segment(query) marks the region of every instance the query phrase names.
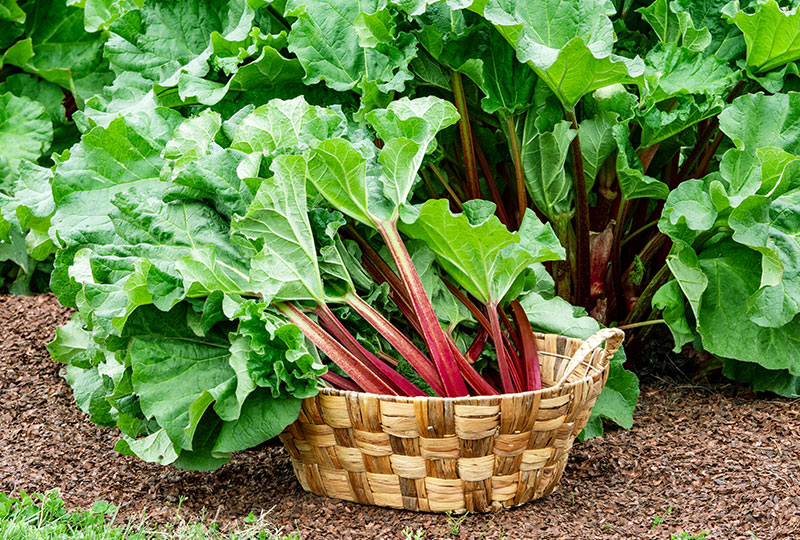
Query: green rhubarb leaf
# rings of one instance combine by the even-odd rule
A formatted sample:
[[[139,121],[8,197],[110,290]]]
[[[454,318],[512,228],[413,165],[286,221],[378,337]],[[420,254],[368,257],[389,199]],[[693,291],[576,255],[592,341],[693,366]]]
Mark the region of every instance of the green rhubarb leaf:
[[[797,38],[800,34],[800,12],[796,9],[783,9],[776,0],[762,0],[755,4],[753,12],[749,13],[740,8],[739,0],[734,0],[723,8],[723,15],[741,30],[747,47],[746,65],[760,72],[768,71],[800,59],[800,45]]]
[[[556,124],[552,131],[540,132],[536,125],[537,116],[532,109],[526,117],[521,143],[521,152],[526,188],[537,208],[552,221],[556,221],[556,216],[570,211],[573,198],[572,179],[566,172],[566,161],[572,141],[576,134],[570,127],[569,122],[563,121]]]
[[[52,123],[45,109],[41,104],[26,97],[18,97],[10,93],[0,94],[0,162],[6,163],[12,171],[17,171],[21,159],[36,161],[49,148],[53,138],[53,128]],[[0,187],[4,180],[0,177]]]
[[[600,168],[617,148],[612,129],[618,121],[615,114],[608,112],[602,112],[590,118],[583,120],[580,124],[578,132],[580,139],[587,189],[591,190]]]
[[[268,157],[280,149],[291,149],[301,152],[317,141],[324,141],[341,134],[344,128],[344,118],[330,109],[310,106],[302,96],[289,100],[272,100],[267,104],[257,108],[243,119],[237,128],[235,136],[231,144],[231,148],[250,153],[258,152]]]
[[[468,201],[463,214],[452,214],[446,199],[436,199],[427,202],[421,206],[414,221],[406,221],[401,229],[412,238],[423,240],[436,254],[441,265],[454,280],[485,304],[500,301],[523,270],[533,263],[563,258],[564,253],[551,227],[539,223],[531,211],[526,217],[526,222],[518,234],[510,232],[494,214],[479,211],[481,205],[487,204]]]
[[[208,72],[208,60],[212,53],[210,38],[212,32],[217,32],[229,40],[244,39],[251,27],[253,19],[253,11],[245,0],[204,0],[190,3],[159,0],[145,3],[142,8],[130,11],[118,18],[110,27],[111,37],[106,45],[105,54],[116,74],[128,71],[137,72],[147,79],[164,86],[175,86],[182,72],[199,78]]]
[[[800,191],[794,191],[772,200],[767,197],[755,195],[747,198],[730,214],[729,223],[734,232],[733,240],[751,247],[762,253],[761,287],[747,300],[747,315],[754,323],[768,327],[781,327],[789,323],[800,311],[800,210]]]
[[[183,199],[195,199],[207,201],[222,215],[229,220],[235,215],[244,215],[248,206],[252,201],[259,180],[246,181],[239,177],[237,170],[246,158],[245,154],[231,149],[223,149],[213,144],[206,154],[189,163],[177,176],[173,181],[177,186],[167,191],[165,202]]]
[[[84,27],[87,32],[96,32],[100,30],[105,30],[118,18],[129,11],[142,7],[144,0],[67,0],[67,5],[77,5],[82,4],[84,11]]]
[[[315,395],[317,391],[317,378],[327,370],[326,366],[308,351],[305,339],[300,329],[264,306],[250,301],[242,310],[238,317],[240,321],[237,337],[232,341],[231,349],[232,359],[237,357],[255,385],[269,389],[272,399],[287,395],[300,399]]]
[[[654,309],[661,310],[663,318],[670,330],[674,341],[673,352],[680,352],[682,346],[693,341],[694,337],[694,333],[686,318],[685,298],[679,284],[676,280],[671,280],[657,290],[652,300],[652,305]]]
[[[555,0],[488,0],[482,8],[483,16],[494,24],[516,50],[518,59],[522,62],[528,62],[557,96],[566,109],[572,109],[582,96],[597,89],[617,83],[641,83],[644,65],[640,58],[629,59],[612,54],[614,39],[613,25],[609,17],[616,11],[610,1],[597,2],[586,0],[563,2]],[[471,9],[480,10],[476,2]]]
[[[99,244],[111,243],[113,236],[113,226],[109,216],[114,208],[111,202],[117,192],[135,187],[143,193],[157,193],[165,187],[158,177],[163,163],[161,154],[174,129],[180,123],[180,116],[174,112],[161,109],[154,117],[135,116],[115,119],[105,128],[99,126],[86,133],[79,144],[72,148],[69,159],[58,165],[53,182],[53,195],[56,205],[52,235],[61,245],[94,243]]]
[[[163,156],[167,161],[162,177],[174,179],[186,165],[207,154],[211,145],[220,129],[222,124],[222,120],[219,114],[210,110],[206,110],[195,116],[183,121],[175,130],[172,138],[165,146]]]
[[[757,392],[769,391],[785,397],[796,398],[800,395],[800,376],[792,375],[786,370],[772,370],[766,369],[756,363],[727,359],[722,359],[723,369],[723,376],[749,385]]]
[[[684,132],[701,121],[716,115],[723,110],[725,104],[723,99],[718,96],[707,97],[701,96],[682,96],[675,97],[672,101],[653,105],[639,114],[638,120],[642,128],[640,148],[647,148]]]
[[[709,55],[713,55],[724,60],[730,60],[743,56],[745,51],[745,43],[742,34],[736,26],[731,24],[721,16],[722,10],[729,0],[673,0],[670,4],[670,9],[677,13],[686,13],[691,17],[692,25],[696,28],[710,30],[711,40],[704,52]]]
[[[317,260],[317,254],[307,210],[305,185],[306,163],[304,156],[278,156],[273,162],[272,169],[275,174],[271,180],[264,181],[244,216],[234,219],[232,226],[234,232],[250,241],[258,253],[251,261],[251,285],[266,301],[293,300],[313,300],[319,303],[324,303],[324,291]]]
[[[671,272],[677,281],[692,309],[696,319],[701,307],[701,300],[709,285],[709,279],[702,269],[696,252],[689,246],[681,242],[675,242],[666,262]]]
[[[89,98],[111,80],[110,74],[104,64],[102,57],[105,38],[100,33],[87,33],[83,26],[83,11],[60,0],[44,0],[25,4],[26,15],[25,24],[25,38],[18,41],[5,52],[0,62],[16,66],[25,71],[56,84],[73,93],[79,102]]]
[[[663,45],[648,53],[645,59],[647,84],[649,89],[649,97],[656,101],[662,101],[679,95],[692,94],[704,94],[710,96],[723,95],[728,88],[732,86],[736,79],[736,73],[722,60],[683,48],[670,45]]]
[[[708,285],[702,296],[702,301],[697,320],[697,328],[702,338],[704,348],[713,354],[745,362],[753,362],[768,370],[788,370],[794,377],[800,374],[800,317],[796,317],[779,328],[759,326],[747,316],[747,300],[761,287],[760,255],[755,251],[731,241],[724,241],[701,253],[699,259],[699,265],[703,275],[707,276]]]
[[[310,3],[297,0],[289,0],[286,4],[286,14],[295,20],[288,38],[289,50],[297,56],[306,73],[304,82],[309,85],[324,81],[327,86],[336,91],[355,90],[365,95],[371,86],[381,93],[404,90],[405,82],[412,78],[407,64],[416,55],[415,43],[411,35],[395,30],[396,23],[389,17],[377,13],[385,8],[385,3],[378,0],[356,3],[325,0]]]
[[[483,110],[489,113],[516,114],[528,108],[532,103],[536,77],[531,68],[517,60],[515,51],[498,30],[486,22],[471,25],[468,32],[461,34],[432,30],[426,26],[419,35],[422,45],[435,57],[438,63],[468,76],[480,89],[484,94],[481,103]],[[450,89],[450,78],[445,73],[446,88]]]
[[[642,164],[635,152],[629,138],[629,126],[624,124],[616,124],[612,129],[618,150],[617,159],[617,169],[619,184],[623,195],[626,199],[643,198],[665,199],[669,192],[668,186],[660,181],[644,174]]]
[[[690,50],[700,52],[704,50],[711,42],[711,34],[708,29],[703,27],[695,28],[691,15],[683,11],[677,10],[666,0],[656,0],[646,8],[642,8],[635,10],[642,14],[643,19],[653,28],[662,43],[672,45],[681,45]]]
[[[744,95],[738,98],[719,115],[720,129],[732,139],[737,148],[752,153],[762,147],[777,147],[795,155],[800,154],[800,94],[796,93],[772,95],[768,96],[761,93]]]
[[[658,226],[660,231],[673,239],[691,245],[699,234],[712,229],[716,221],[718,213],[708,189],[706,182],[696,179],[683,182],[668,195]]]

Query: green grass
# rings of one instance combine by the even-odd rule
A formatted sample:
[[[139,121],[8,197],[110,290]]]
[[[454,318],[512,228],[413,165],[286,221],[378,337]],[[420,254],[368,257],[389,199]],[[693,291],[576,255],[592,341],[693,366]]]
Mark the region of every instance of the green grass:
[[[173,522],[165,524],[151,524],[145,517],[122,524],[116,522],[118,507],[103,501],[97,501],[89,511],[67,511],[58,490],[54,489],[44,494],[29,495],[22,490],[16,498],[0,492],[0,538],[4,540],[302,540],[296,535],[284,535],[262,517],[257,517],[251,513],[244,521],[243,527],[223,533],[215,522],[207,525],[201,521],[185,521],[180,516],[180,504]]]

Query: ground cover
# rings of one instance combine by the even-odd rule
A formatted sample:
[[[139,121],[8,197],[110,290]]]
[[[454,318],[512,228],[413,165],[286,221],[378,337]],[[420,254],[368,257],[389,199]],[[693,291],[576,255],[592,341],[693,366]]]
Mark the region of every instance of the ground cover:
[[[265,510],[269,522],[287,532],[296,531],[305,539],[403,538],[403,529],[424,531],[423,539],[559,538],[570,539],[619,538],[664,539],[673,533],[709,530],[708,539],[753,539],[763,540],[793,538],[800,534],[800,401],[753,394],[742,386],[726,384],[711,386],[650,380],[644,384],[631,431],[613,431],[575,446],[560,489],[550,497],[515,510],[491,515],[468,515],[458,525],[446,516],[394,511],[323,499],[304,493],[294,479],[286,453],[278,446],[269,444],[236,454],[228,464],[213,472],[179,471],[121,455],[112,450],[118,431],[93,425],[74,405],[72,391],[58,373],[61,367],[50,359],[43,346],[70,314],[52,296],[26,297],[0,297],[0,493],[21,489],[31,492],[59,487],[68,507],[89,507],[99,498],[120,505],[120,520],[146,512],[153,519],[170,522],[181,497],[181,514],[188,518],[215,517],[224,527]]]

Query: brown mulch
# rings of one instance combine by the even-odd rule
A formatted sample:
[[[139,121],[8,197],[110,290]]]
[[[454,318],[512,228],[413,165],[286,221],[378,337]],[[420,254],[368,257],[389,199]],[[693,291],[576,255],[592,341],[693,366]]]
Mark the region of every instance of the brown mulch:
[[[632,431],[612,431],[602,438],[576,444],[559,491],[548,497],[515,510],[489,515],[468,515],[453,532],[447,516],[388,510],[320,498],[303,492],[295,481],[284,449],[268,445],[236,455],[230,463],[211,473],[180,471],[142,462],[113,452],[116,431],[95,426],[74,405],[71,391],[44,348],[57,325],[67,320],[69,312],[49,296],[34,297],[0,297],[0,493],[23,489],[30,492],[59,487],[69,506],[87,507],[100,498],[122,505],[121,517],[140,516],[143,510],[155,520],[172,521],[179,497],[184,497],[181,516],[198,519],[203,511],[227,526],[251,512],[269,511],[266,519],[287,531],[299,531],[304,539],[400,538],[403,527],[425,530],[424,540],[441,538],[664,539],[672,532],[710,530],[709,538],[728,540],[740,538],[764,540],[800,538],[800,401],[755,395],[738,385],[708,387],[671,385],[644,386]],[[654,529],[654,515],[665,519]]]

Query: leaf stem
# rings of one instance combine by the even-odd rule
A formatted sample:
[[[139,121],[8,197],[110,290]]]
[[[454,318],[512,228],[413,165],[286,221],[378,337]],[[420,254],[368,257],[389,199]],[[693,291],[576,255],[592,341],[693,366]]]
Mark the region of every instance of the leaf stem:
[[[495,346],[503,391],[506,393],[513,393],[522,390],[523,386],[519,374],[513,365],[506,350],[501,329],[497,311],[498,305],[491,302],[486,305],[487,316],[490,323],[490,335]]]
[[[577,132],[571,144],[573,167],[573,178],[576,201],[576,273],[574,281],[574,303],[583,307],[588,307],[590,280],[589,274],[590,268],[589,238],[590,234],[588,196],[579,134]],[[567,120],[571,123],[573,129],[577,131],[578,127],[574,109],[570,109],[566,113]]]
[[[468,395],[466,384],[460,374],[458,366],[446,338],[444,331],[441,326],[408,252],[397,229],[395,221],[378,222],[378,229],[382,236],[409,294],[411,302],[418,318],[423,334],[424,339],[439,373],[447,397],[455,397]]]
[[[521,224],[527,205],[527,192],[525,184],[525,179],[522,161],[522,156],[515,121],[515,115],[508,115],[505,117],[511,151],[512,160],[514,167],[516,182],[518,217],[518,224]]]
[[[627,324],[618,326],[616,328],[624,330],[627,330],[642,327],[665,323],[665,319],[654,319],[656,320],[643,321],[636,323]]]
[[[438,395],[444,395],[444,390],[439,376],[435,367],[427,357],[404,335],[367,302],[352,291],[343,296],[346,303],[358,313],[390,343],[410,364]]]
[[[472,143],[472,135],[462,77],[459,72],[452,70],[452,75],[454,98],[456,107],[460,116],[459,121],[459,127],[467,181],[467,199],[477,199],[481,198],[481,193],[477,170],[476,159]]]
[[[496,206],[497,215],[500,220],[507,228],[511,228],[511,224],[503,201],[490,167],[482,148],[473,133],[473,145],[475,149],[478,161],[484,176],[491,197]]]

